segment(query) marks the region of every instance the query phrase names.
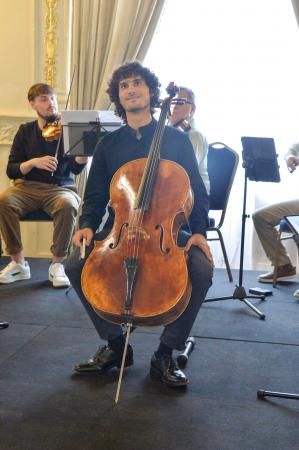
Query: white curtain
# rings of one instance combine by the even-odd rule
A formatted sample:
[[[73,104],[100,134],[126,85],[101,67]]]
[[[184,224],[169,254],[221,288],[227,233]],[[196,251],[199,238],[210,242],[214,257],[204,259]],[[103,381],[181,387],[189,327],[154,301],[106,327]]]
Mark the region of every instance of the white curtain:
[[[72,31],[72,58],[71,67],[76,67],[71,96],[71,109],[93,109],[104,110],[109,109],[110,102],[106,93],[107,81],[113,70],[126,61],[135,60],[142,62],[149,46],[161,13],[165,0],[73,0]],[[88,170],[84,170],[77,179],[79,196],[83,197],[88,174]]]
[[[248,182],[247,203],[247,213],[251,216],[255,210],[268,204],[287,199],[293,194],[298,196],[298,171],[291,176],[288,172],[283,157],[290,145],[298,139],[298,114],[299,92],[298,87],[299,65],[297,55],[299,40],[297,25],[291,1],[271,0],[210,0],[185,0],[184,7],[188,14],[188,21],[182,20],[181,0],[170,0],[166,6],[144,63],[157,73],[164,87],[172,79],[178,84],[190,86],[195,92],[197,106],[195,120],[200,130],[206,135],[208,142],[221,141],[240,153],[240,164],[231,195],[223,229],[223,234],[232,268],[239,268],[244,174],[240,136],[274,137],[279,160],[282,183]],[[244,264],[245,269],[268,270],[269,262],[256,235],[251,218],[246,221]],[[217,267],[224,267],[222,255],[219,244],[214,242],[212,250]],[[295,247],[290,241],[291,251]]]
[[[299,26],[299,0],[292,0],[292,4],[294,9],[295,15]]]
[[[109,109],[109,100],[105,91],[107,87],[107,81],[113,70],[126,61],[137,60],[142,62],[149,46],[164,4],[164,0],[73,0],[72,46],[72,64],[76,69],[71,99],[71,109]]]

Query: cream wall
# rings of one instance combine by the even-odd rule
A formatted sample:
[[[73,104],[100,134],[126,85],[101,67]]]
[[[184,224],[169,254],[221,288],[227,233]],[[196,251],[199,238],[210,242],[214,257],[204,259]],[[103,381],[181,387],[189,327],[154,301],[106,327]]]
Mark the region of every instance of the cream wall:
[[[12,0],[8,2],[4,0],[0,0],[1,19],[0,34],[0,47],[1,61],[0,82],[1,86],[0,95],[0,109],[1,115],[5,114],[9,115],[20,114],[31,114],[26,102],[26,91],[34,76],[33,64],[34,58],[33,50],[34,46],[34,28],[27,25],[31,23],[34,16],[34,0]]]
[[[0,83],[0,191],[9,186],[9,181],[6,175],[6,163],[13,138],[20,124],[32,120],[35,116],[26,99],[28,88],[33,84],[40,81],[45,82],[46,39],[48,31],[46,23],[46,15],[49,11],[49,5],[54,6],[55,22],[54,36],[57,43],[55,47],[55,61],[56,77],[54,85],[57,92],[60,108],[63,109],[67,95],[69,80],[69,50],[70,8],[71,0],[9,0],[0,0],[0,54],[1,60]],[[25,256],[47,257],[51,255],[49,249],[51,242],[52,224],[25,223],[21,225]]]

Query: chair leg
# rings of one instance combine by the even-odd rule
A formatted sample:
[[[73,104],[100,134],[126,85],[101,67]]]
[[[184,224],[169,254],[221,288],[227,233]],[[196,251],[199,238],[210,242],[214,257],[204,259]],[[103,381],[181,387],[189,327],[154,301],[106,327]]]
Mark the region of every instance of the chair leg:
[[[277,242],[275,256],[275,261],[273,275],[273,279],[272,284],[273,288],[276,288],[277,283],[278,267],[278,244],[281,238],[281,232],[278,232],[277,235]]]
[[[233,279],[229,263],[225,247],[221,231],[219,229],[215,229],[216,233],[217,232],[221,246],[222,251],[224,259],[227,272],[230,283],[231,281],[232,283]]]
[[[65,295],[68,295],[69,293],[73,288],[72,286],[69,286],[65,292]]]

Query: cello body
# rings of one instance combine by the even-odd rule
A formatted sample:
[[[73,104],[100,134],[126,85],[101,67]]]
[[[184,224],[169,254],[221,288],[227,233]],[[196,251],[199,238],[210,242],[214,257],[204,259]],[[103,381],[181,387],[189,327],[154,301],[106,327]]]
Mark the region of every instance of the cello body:
[[[110,207],[114,210],[115,218],[113,227],[109,235],[102,241],[95,241],[95,245],[84,266],[81,279],[84,295],[97,313],[104,319],[117,324],[129,323],[135,326],[149,326],[164,325],[173,321],[185,310],[191,295],[191,288],[186,261],[187,255],[182,248],[177,247],[177,237],[180,227],[187,222],[193,206],[193,195],[188,175],[182,167],[176,163],[168,160],[159,159],[154,170],[149,204],[144,207],[144,202],[140,201],[140,189],[145,172],[149,172],[147,167],[148,159],[142,158],[126,163],[114,174],[110,187]],[[144,185],[146,193],[148,183]]]

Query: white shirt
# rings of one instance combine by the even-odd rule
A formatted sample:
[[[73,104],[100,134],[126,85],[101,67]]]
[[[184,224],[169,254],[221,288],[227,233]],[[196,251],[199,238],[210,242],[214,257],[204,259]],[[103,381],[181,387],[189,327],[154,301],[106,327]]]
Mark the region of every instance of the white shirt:
[[[207,162],[208,144],[205,136],[200,132],[194,128],[194,122],[193,120],[189,122],[191,127],[190,131],[187,132],[195,153],[196,158],[198,162],[199,170],[201,177],[206,188],[207,193],[210,194],[210,183],[207,168]]]

